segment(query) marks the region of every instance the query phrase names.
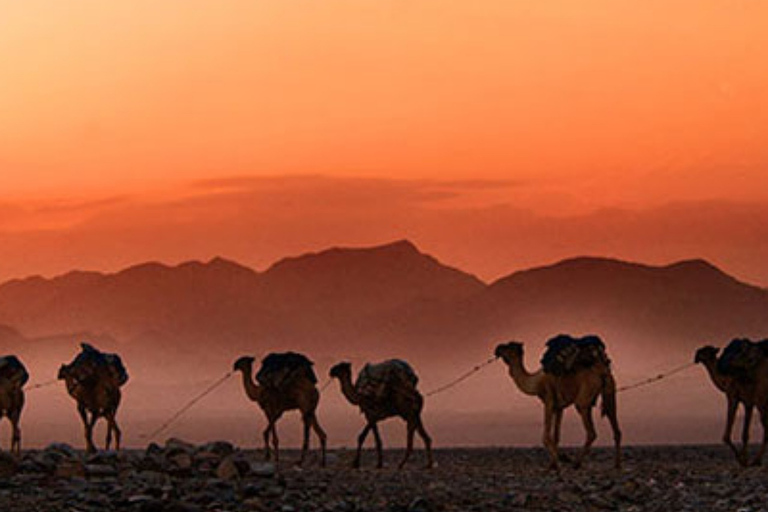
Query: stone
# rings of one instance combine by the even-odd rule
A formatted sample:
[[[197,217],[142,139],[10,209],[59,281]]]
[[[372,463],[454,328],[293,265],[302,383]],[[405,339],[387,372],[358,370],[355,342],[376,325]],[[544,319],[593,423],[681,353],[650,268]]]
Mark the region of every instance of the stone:
[[[255,462],[250,465],[250,473],[257,477],[266,478],[270,478],[275,476],[277,472],[276,467],[273,463],[267,462]]]
[[[78,477],[83,478],[86,474],[86,468],[82,461],[76,460],[63,460],[55,468],[54,476],[61,478],[69,478]]]
[[[0,452],[0,477],[6,478],[13,475],[17,472],[19,463],[14,456],[9,453],[5,452]]]
[[[114,466],[106,464],[85,464],[84,468],[85,470],[85,474],[89,477],[105,478],[106,477],[117,477],[118,473],[117,469]]]

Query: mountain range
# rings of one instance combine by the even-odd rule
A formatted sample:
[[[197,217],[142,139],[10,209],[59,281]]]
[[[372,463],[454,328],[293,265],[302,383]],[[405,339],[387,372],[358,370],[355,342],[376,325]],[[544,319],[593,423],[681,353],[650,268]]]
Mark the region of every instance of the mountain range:
[[[768,291],[736,280],[704,260],[693,260],[657,267],[602,258],[582,257],[515,273],[488,284],[469,274],[445,265],[406,240],[369,248],[336,248],[281,260],[262,273],[219,257],[205,263],[190,262],[171,267],[158,263],[145,263],[111,274],[76,271],[49,279],[38,276],[12,280],[0,286],[0,345],[7,351],[25,340],[85,337],[100,339],[129,351],[153,351],[167,357],[191,357],[217,346],[217,352],[258,351],[291,347],[331,355],[380,357],[398,355],[448,360],[486,352],[497,341],[513,338],[540,344],[549,336],[560,332],[597,333],[621,350],[689,351],[699,342],[722,343],[735,336],[764,336],[768,331]]]

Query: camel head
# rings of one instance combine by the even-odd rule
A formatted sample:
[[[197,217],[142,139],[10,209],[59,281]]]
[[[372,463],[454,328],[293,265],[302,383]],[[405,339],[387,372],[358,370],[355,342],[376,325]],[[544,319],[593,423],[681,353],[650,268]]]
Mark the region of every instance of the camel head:
[[[59,370],[57,377],[58,380],[66,380],[68,376],[69,377],[71,373],[71,369],[68,365],[62,364]]]
[[[332,367],[329,373],[330,377],[334,378],[343,379],[348,377],[351,378],[352,370],[351,363],[347,362],[340,362]]]
[[[515,341],[511,341],[504,344],[500,344],[495,348],[494,355],[498,358],[503,359],[506,363],[510,362],[514,358],[522,358],[523,354],[523,344]]]
[[[233,367],[233,371],[239,371],[244,372],[252,369],[253,364],[255,360],[255,358],[251,356],[242,356],[235,362]]]
[[[716,360],[719,350],[719,348],[712,346],[707,345],[700,348],[696,351],[694,361],[696,363],[704,363],[713,362]]]

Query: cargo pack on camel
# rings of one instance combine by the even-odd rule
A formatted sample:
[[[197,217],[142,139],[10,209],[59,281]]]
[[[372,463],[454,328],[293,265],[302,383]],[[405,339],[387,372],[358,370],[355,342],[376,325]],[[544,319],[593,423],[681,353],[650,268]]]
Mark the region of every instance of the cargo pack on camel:
[[[722,353],[717,362],[717,370],[724,375],[742,379],[751,379],[755,370],[760,363],[768,357],[768,340],[763,340],[759,342],[754,342],[745,338],[736,338],[731,341]]]
[[[359,394],[363,396],[371,396],[380,399],[393,390],[410,389],[415,389],[418,382],[418,378],[411,366],[403,360],[393,359],[383,363],[375,364],[366,364],[360,372],[356,385]]]
[[[256,379],[260,385],[274,389],[281,389],[299,377],[306,378],[315,385],[318,381],[315,373],[313,369],[313,362],[304,355],[293,352],[287,352],[285,353],[272,353],[266,356],[263,360],[260,368],[256,375]]]
[[[577,372],[582,369],[590,368],[599,362],[609,367],[610,363],[605,351],[605,345],[598,336],[590,335],[579,338],[575,338],[568,335],[559,335],[547,341],[547,348],[541,360],[542,367],[545,372],[555,375],[564,375]]]
[[[98,379],[101,372],[106,371],[112,376],[119,387],[128,382],[128,373],[120,357],[116,354],[102,352],[91,345],[87,343],[81,343],[81,351],[75,358],[69,366],[74,377],[81,383],[90,383]]]

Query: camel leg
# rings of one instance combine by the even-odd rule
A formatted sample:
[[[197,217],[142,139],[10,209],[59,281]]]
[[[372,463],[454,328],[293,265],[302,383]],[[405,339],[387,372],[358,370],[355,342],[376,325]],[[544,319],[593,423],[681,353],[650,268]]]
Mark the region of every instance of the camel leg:
[[[620,470],[622,463],[621,449],[622,433],[619,424],[618,419],[616,395],[616,384],[612,375],[607,375],[605,379],[602,394],[602,415],[608,417],[612,429],[615,451],[614,467]]]
[[[372,430],[374,435],[375,445],[377,453],[377,469],[383,468],[383,447],[382,442],[378,428],[377,423],[373,423]]]
[[[108,418],[107,419],[107,429],[105,443],[105,450],[108,451],[110,450],[112,439],[112,427],[110,422]]]
[[[353,468],[359,468],[360,464],[362,451],[362,447],[366,439],[369,432],[372,428],[372,424],[368,422],[358,437],[358,443],[357,450],[355,458],[353,462]]]
[[[556,409],[553,422],[553,441],[557,447],[559,445],[561,434],[561,427],[564,414],[564,409]],[[566,454],[558,453],[558,457],[561,462],[570,462],[570,458]]]
[[[407,462],[412,452],[413,448],[413,444],[414,436],[416,429],[416,422],[413,420],[409,420],[407,423],[407,439],[406,450],[403,458],[401,462],[398,467],[398,469],[402,469]]]
[[[272,424],[270,422],[263,433],[264,447],[264,459],[267,461],[271,460],[270,441],[270,436],[272,428]]]
[[[19,425],[19,418],[12,418],[12,435],[11,452],[17,456],[21,456],[21,431]]]
[[[581,467],[590,450],[592,445],[597,437],[592,416],[592,407],[586,406],[588,407],[577,407],[577,410],[581,417],[586,433],[586,439],[581,453],[575,464],[577,468]]]
[[[614,465],[616,469],[620,469],[622,465],[621,445],[622,437],[622,433],[619,426],[616,410],[606,412],[612,429],[615,449],[615,461]]]
[[[316,415],[313,413],[310,419],[312,427],[316,433],[319,439],[321,448],[321,467],[325,467],[326,463],[326,453],[327,435],[320,426],[318,421]]]
[[[416,429],[422,439],[424,443],[427,459],[427,463],[426,468],[430,469],[434,467],[434,464],[432,452],[432,439],[426,431],[420,418],[419,418],[416,425]]]
[[[14,411],[13,413],[8,415],[10,421],[12,426],[12,433],[11,452],[17,456],[21,456],[21,431],[19,425],[20,415],[20,411]]]
[[[738,403],[737,401],[729,397],[727,405],[727,414],[725,430],[723,437],[723,441],[733,452],[737,460],[741,463],[739,451],[734,444],[731,437]]]
[[[761,444],[757,453],[751,464],[755,466],[759,466],[762,465],[762,460],[766,450],[766,445],[768,441],[768,407],[758,409],[763,430],[763,436]]]
[[[279,464],[279,439],[277,434],[276,425],[274,422],[272,425],[272,443],[273,447],[275,464]]]
[[[545,408],[544,429],[543,438],[543,444],[550,457],[550,462],[549,469],[553,469],[559,472],[559,463],[558,459],[557,446],[554,442],[552,434],[553,428],[553,422],[555,414],[554,407],[547,405]]]
[[[109,450],[112,437],[112,433],[114,433],[115,445],[115,450],[119,452],[121,445],[121,431],[117,424],[115,412],[105,416],[108,424],[106,448]]]
[[[311,418],[311,413],[307,413],[302,415],[303,429],[303,438],[302,449],[298,465],[300,466],[304,463],[307,452],[309,448],[310,439],[309,441],[310,432]]]
[[[91,453],[97,452],[92,438],[93,428],[96,421],[96,414],[91,412],[91,418],[88,417],[88,413],[86,409],[83,405],[78,405],[78,411],[84,426],[84,433],[86,444],[86,452]]]
[[[748,466],[749,455],[748,444],[749,444],[750,430],[754,406],[751,405],[743,404],[744,412],[742,434],[742,445],[739,457],[740,464],[744,466]]]

